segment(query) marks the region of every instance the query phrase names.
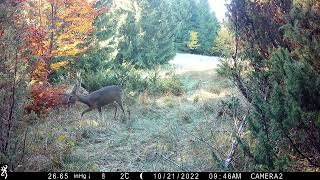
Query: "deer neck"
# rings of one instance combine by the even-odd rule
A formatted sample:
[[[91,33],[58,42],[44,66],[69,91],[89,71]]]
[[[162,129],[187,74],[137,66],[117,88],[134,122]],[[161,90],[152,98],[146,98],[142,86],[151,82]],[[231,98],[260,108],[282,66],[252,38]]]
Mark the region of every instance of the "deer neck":
[[[87,105],[90,106],[90,104],[87,98],[87,96],[79,95],[77,95],[77,99],[78,101]]]

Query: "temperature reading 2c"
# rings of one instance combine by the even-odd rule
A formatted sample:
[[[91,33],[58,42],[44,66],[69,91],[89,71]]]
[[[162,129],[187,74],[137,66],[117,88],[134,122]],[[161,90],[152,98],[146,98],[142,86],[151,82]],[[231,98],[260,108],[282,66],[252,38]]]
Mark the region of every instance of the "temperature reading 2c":
[[[120,175],[120,179],[123,180],[129,179],[129,173],[128,173],[124,172],[126,173],[121,173]]]

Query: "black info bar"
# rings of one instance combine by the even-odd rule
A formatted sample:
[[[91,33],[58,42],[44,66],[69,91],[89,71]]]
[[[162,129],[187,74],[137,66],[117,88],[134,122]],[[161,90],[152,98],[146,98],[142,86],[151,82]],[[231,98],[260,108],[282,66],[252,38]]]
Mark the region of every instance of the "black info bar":
[[[282,180],[291,179],[320,179],[320,173],[314,172],[6,172],[1,174],[0,180],[1,179],[11,180],[16,179],[35,179],[58,180],[114,180],[112,179],[121,180],[182,180],[200,180],[204,179],[215,180],[232,180],[247,179],[251,180],[268,179],[284,179]]]

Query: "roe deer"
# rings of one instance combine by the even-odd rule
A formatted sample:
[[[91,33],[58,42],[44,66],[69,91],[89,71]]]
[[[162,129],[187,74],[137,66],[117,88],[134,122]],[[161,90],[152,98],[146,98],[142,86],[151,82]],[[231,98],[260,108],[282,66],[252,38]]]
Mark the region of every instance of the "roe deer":
[[[87,109],[81,113],[81,117],[82,116],[86,113],[94,109],[98,110],[101,116],[102,116],[101,107],[111,104],[115,107],[114,120],[116,117],[117,109],[117,105],[113,102],[116,102],[120,107],[123,113],[124,116],[125,114],[123,107],[123,90],[118,86],[107,86],[90,93],[91,94],[85,95],[78,95],[76,92],[78,88],[78,84],[76,84],[73,89],[70,95],[68,102],[73,103],[77,102],[75,101],[80,101],[80,102],[85,104],[89,107]]]

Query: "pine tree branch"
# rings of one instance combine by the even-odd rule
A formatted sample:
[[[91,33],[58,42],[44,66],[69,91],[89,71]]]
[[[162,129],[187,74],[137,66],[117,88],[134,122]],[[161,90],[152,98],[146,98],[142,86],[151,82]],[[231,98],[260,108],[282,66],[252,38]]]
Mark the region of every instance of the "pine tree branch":
[[[308,162],[312,165],[318,167],[320,167],[320,164],[315,163],[307,156],[301,152],[297,146],[289,136],[290,135],[286,134],[285,135],[290,142],[292,146],[293,146],[297,153],[301,155],[303,158],[307,159]]]
[[[241,78],[240,74],[237,70],[238,65],[237,64],[238,53],[239,45],[239,36],[238,17],[238,13],[236,10],[235,32],[235,52],[232,56],[234,66],[232,71],[233,79],[238,87],[243,96],[247,99],[250,104],[252,100],[252,99],[249,95],[247,89],[244,84]]]
[[[307,160],[311,165],[318,167],[320,167],[320,164],[315,163],[306,155],[301,151],[299,149],[292,139],[292,137],[291,139],[288,133],[286,133],[286,130],[281,121],[277,119],[278,124],[279,123],[281,130],[286,138],[288,139],[290,143],[297,153]]]

